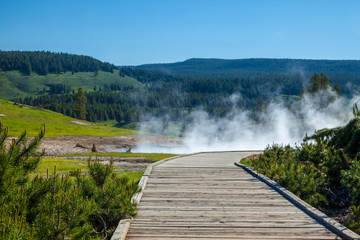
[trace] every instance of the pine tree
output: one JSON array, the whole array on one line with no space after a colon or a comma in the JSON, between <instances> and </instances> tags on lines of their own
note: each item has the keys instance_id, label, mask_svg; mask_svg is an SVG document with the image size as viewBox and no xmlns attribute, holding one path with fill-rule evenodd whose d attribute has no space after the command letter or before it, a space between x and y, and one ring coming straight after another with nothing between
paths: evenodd
<instances>
[{"instance_id":1,"label":"pine tree","mask_svg":"<svg viewBox=\"0 0 360 240\"><path fill-rule=\"evenodd\" d=\"M87 115L86 108L87 99L86 97L83 89L81 88L79 88L75 100L75 105L74 112L75 112L78 119L85 120L86 118L86 113Z\"/></svg>"},{"instance_id":2,"label":"pine tree","mask_svg":"<svg viewBox=\"0 0 360 240\"><path fill-rule=\"evenodd\" d=\"M334 89L338 95L341 95L341 87L338 82L337 80L334 85Z\"/></svg>"},{"instance_id":3,"label":"pine tree","mask_svg":"<svg viewBox=\"0 0 360 240\"><path fill-rule=\"evenodd\" d=\"M310 78L310 88L308 89L310 93L314 93L321 90L325 90L326 88L331 87L328 77L322 71L320 74L316 73Z\"/></svg>"},{"instance_id":4,"label":"pine tree","mask_svg":"<svg viewBox=\"0 0 360 240\"><path fill-rule=\"evenodd\" d=\"M30 142L27 141L26 130L18 139L14 139L8 144L6 144L8 137L8 129L0 122L0 198L0 239L32 239L32 226L26 221L27 213L29 212L27 208L31 206L29 203L29 196L26 195L27 184L30 178L29 176L32 171L39 165L40 158L45 153L36 151L45 133L45 128L40 131L39 135Z\"/></svg>"},{"instance_id":5,"label":"pine tree","mask_svg":"<svg viewBox=\"0 0 360 240\"><path fill-rule=\"evenodd\" d=\"M116 121L119 123L123 122L124 118L124 116L123 112L119 109L116 115Z\"/></svg>"},{"instance_id":6,"label":"pine tree","mask_svg":"<svg viewBox=\"0 0 360 240\"><path fill-rule=\"evenodd\" d=\"M28 76L31 75L32 70L31 63L30 62L26 62L25 65L24 70L24 74Z\"/></svg>"}]
</instances>

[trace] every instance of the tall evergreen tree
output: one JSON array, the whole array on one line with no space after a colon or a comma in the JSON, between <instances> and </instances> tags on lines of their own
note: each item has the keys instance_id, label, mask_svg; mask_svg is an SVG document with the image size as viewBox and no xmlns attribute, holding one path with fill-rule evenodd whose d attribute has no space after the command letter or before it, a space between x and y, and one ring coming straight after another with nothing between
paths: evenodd
<instances>
[{"instance_id":1,"label":"tall evergreen tree","mask_svg":"<svg viewBox=\"0 0 360 240\"><path fill-rule=\"evenodd\" d=\"M316 73L310 78L310 85L309 92L312 93L316 92L320 90L324 90L329 87L331 86L328 78L325 74L321 72L320 74Z\"/></svg>"},{"instance_id":2,"label":"tall evergreen tree","mask_svg":"<svg viewBox=\"0 0 360 240\"><path fill-rule=\"evenodd\" d=\"M75 105L74 112L76 113L76 117L79 119L84 120L86 119L86 113L87 115L86 108L87 98L86 98L84 90L81 88L79 88L75 100Z\"/></svg>"},{"instance_id":3,"label":"tall evergreen tree","mask_svg":"<svg viewBox=\"0 0 360 240\"><path fill-rule=\"evenodd\" d=\"M334 90L338 93L336 94L341 95L341 87L339 83L338 82L337 80L334 85Z\"/></svg>"}]
</instances>

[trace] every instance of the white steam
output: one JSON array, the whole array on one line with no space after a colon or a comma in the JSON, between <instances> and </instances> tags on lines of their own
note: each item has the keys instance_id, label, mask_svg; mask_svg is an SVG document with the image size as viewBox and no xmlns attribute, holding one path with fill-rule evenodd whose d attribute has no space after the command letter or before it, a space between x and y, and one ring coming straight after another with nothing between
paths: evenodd
<instances>
[{"instance_id":1,"label":"white steam","mask_svg":"<svg viewBox=\"0 0 360 240\"><path fill-rule=\"evenodd\" d=\"M311 134L316 130L324 128L330 128L345 124L352 116L352 108L353 104L359 98L347 99L337 96L332 90L319 92L316 96L305 95L290 109L286 107L284 102L278 101L269 103L264 110L256 115L256 120L254 120L254 115L247 111L241 111L234 107L232 111L224 117L220 119L212 118L204 111L196 111L191 113L190 118L193 120L185 128L181 145L172 143L164 144L158 144L154 143L140 144L136 147L136 151L141 152L149 152L190 153L204 151L258 150L264 149L267 145L275 143L294 145L296 143L301 143L306 133ZM173 129L174 126L164 126L164 119L152 119L152 122L158 123L154 126L165 130L168 127ZM237 94L230 96L230 100L235 103L241 96ZM141 131L150 131L145 126Z\"/></svg>"}]
</instances>

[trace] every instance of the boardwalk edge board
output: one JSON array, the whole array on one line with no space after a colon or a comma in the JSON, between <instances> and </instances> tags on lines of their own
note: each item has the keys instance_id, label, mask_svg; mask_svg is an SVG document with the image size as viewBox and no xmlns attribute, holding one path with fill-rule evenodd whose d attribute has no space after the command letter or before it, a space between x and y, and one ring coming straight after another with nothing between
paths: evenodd
<instances>
[{"instance_id":1,"label":"boardwalk edge board","mask_svg":"<svg viewBox=\"0 0 360 240\"><path fill-rule=\"evenodd\" d=\"M128 232L130 225L130 223L131 219L121 219L119 223L111 239L114 240L125 240L127 232Z\"/></svg>"},{"instance_id":2,"label":"boardwalk edge board","mask_svg":"<svg viewBox=\"0 0 360 240\"><path fill-rule=\"evenodd\" d=\"M200 153L195 153L191 154L179 155L177 156L161 160L154 163L148 165L141 179L140 180L138 185L141 190L132 197L131 201L133 201L138 204L140 201L148 179L153 167L168 161L171 160L182 157L186 156L190 156L195 155ZM112 240L125 240L128 231L130 226L131 222L132 219L128 218L130 219L121 219L111 239Z\"/></svg>"},{"instance_id":3,"label":"boardwalk edge board","mask_svg":"<svg viewBox=\"0 0 360 240\"><path fill-rule=\"evenodd\" d=\"M348 240L360 240L360 236L331 218L302 200L294 194L286 189L276 182L265 176L256 172L254 169L248 166L235 162L234 165L242 168L249 173L265 183L271 187L288 200L296 206L302 210L310 216L325 226L330 230L342 238Z\"/></svg>"}]
</instances>

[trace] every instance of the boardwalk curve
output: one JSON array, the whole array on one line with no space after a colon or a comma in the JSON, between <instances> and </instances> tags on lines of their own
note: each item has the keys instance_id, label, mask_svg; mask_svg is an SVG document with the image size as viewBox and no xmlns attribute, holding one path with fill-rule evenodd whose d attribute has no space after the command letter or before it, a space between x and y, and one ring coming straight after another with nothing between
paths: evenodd
<instances>
[{"instance_id":1,"label":"boardwalk curve","mask_svg":"<svg viewBox=\"0 0 360 240\"><path fill-rule=\"evenodd\" d=\"M241 168L234 166L234 162L238 161L243 157L253 154L255 152L215 152L213 153L201 153L174 159L153 167L149 176L145 178L146 186L142 194L138 209L138 217L122 225L127 233L123 239L133 240L152 239L262 239L342 239L282 196L271 187ZM114 236L112 239L122 239Z\"/></svg>"}]
</instances>

